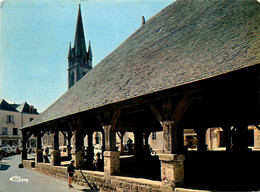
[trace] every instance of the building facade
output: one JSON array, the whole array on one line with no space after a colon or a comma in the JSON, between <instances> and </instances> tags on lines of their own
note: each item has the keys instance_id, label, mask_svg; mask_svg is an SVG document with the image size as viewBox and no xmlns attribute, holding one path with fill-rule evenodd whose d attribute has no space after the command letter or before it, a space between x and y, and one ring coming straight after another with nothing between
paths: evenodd
<instances>
[{"instance_id":1,"label":"building facade","mask_svg":"<svg viewBox=\"0 0 260 192\"><path fill-rule=\"evenodd\" d=\"M25 102L22 104L10 104L6 101L3 98L0 103L0 145L3 146L21 146L22 139L22 135L20 130L19 129L31 121L37 116L40 114L37 111L37 109ZM28 143L33 143L33 139Z\"/></svg>"}]
</instances>

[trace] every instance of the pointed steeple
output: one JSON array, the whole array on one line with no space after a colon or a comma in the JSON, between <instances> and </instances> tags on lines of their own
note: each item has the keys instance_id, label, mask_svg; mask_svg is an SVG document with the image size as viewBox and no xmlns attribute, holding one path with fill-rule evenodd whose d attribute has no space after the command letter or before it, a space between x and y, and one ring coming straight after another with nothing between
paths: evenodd
<instances>
[{"instance_id":1,"label":"pointed steeple","mask_svg":"<svg viewBox=\"0 0 260 192\"><path fill-rule=\"evenodd\" d=\"M93 54L92 56L91 44L89 40L88 52L87 55L88 59L88 63L87 65L91 70L92 66L92 62Z\"/></svg>"},{"instance_id":2,"label":"pointed steeple","mask_svg":"<svg viewBox=\"0 0 260 192\"><path fill-rule=\"evenodd\" d=\"M75 50L76 54L82 53L80 54L82 54L86 53L86 49L84 33L82 18L81 11L81 7L79 3L79 7L77 20L75 36L74 45Z\"/></svg>"},{"instance_id":3,"label":"pointed steeple","mask_svg":"<svg viewBox=\"0 0 260 192\"><path fill-rule=\"evenodd\" d=\"M81 10L81 6L79 5L78 15L77 19L75 37L74 42L74 46L70 45L72 44L70 43L68 55L68 88L70 88L79 80L92 69L92 59L93 57L91 47L89 41L88 52L86 50L86 46L84 34L83 24Z\"/></svg>"},{"instance_id":4,"label":"pointed steeple","mask_svg":"<svg viewBox=\"0 0 260 192\"><path fill-rule=\"evenodd\" d=\"M88 58L92 60L93 54L92 56L91 43L89 40L88 53Z\"/></svg>"},{"instance_id":5,"label":"pointed steeple","mask_svg":"<svg viewBox=\"0 0 260 192\"><path fill-rule=\"evenodd\" d=\"M71 56L72 47L71 49L71 43L70 41L69 48L68 57L70 60Z\"/></svg>"}]
</instances>

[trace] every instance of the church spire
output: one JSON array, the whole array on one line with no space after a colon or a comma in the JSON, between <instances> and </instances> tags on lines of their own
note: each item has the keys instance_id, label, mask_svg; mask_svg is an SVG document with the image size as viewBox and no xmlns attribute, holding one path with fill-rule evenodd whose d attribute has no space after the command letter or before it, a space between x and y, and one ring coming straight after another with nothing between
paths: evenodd
<instances>
[{"instance_id":1,"label":"church spire","mask_svg":"<svg viewBox=\"0 0 260 192\"><path fill-rule=\"evenodd\" d=\"M69 46L68 58L71 58L71 54L72 48L71 47L71 43L70 41Z\"/></svg>"},{"instance_id":2,"label":"church spire","mask_svg":"<svg viewBox=\"0 0 260 192\"><path fill-rule=\"evenodd\" d=\"M77 20L75 36L74 45L75 50L76 54L80 54L78 53L84 54L86 53L86 49L84 33L82 18L81 11L81 7L79 3L79 7Z\"/></svg>"},{"instance_id":3,"label":"church spire","mask_svg":"<svg viewBox=\"0 0 260 192\"><path fill-rule=\"evenodd\" d=\"M92 56L91 43L89 40L88 53L88 58L92 60L93 54Z\"/></svg>"},{"instance_id":4,"label":"church spire","mask_svg":"<svg viewBox=\"0 0 260 192\"><path fill-rule=\"evenodd\" d=\"M93 57L90 45L89 43L88 52L86 50L86 46L84 34L83 24L81 12L81 7L79 4L78 14L75 33L74 46L71 45L71 42L69 46L68 57L68 88L70 88L86 74L92 69L92 61Z\"/></svg>"},{"instance_id":5,"label":"church spire","mask_svg":"<svg viewBox=\"0 0 260 192\"><path fill-rule=\"evenodd\" d=\"M89 40L88 53L87 52L88 56L88 65L91 69L92 67L92 62L93 54L92 56L91 44Z\"/></svg>"}]
</instances>

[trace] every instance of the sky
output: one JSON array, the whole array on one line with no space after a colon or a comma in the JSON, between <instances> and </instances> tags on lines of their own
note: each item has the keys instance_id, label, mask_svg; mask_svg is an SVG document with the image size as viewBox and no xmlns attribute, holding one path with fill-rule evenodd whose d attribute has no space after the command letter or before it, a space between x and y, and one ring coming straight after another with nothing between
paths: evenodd
<instances>
[{"instance_id":1,"label":"sky","mask_svg":"<svg viewBox=\"0 0 260 192\"><path fill-rule=\"evenodd\" d=\"M173 0L86 0L82 1L76 0L8 0L4 1L0 0L1 5L0 14L0 30L1 34L0 43L0 99L3 98L10 103L22 103L25 101L37 108L38 112L42 112L68 90L68 76L67 72L68 64L67 58L69 45L70 40L74 45L74 40L77 16L79 4L81 4L81 9L85 34L86 44L90 41L93 55L93 67L97 64L122 43L134 32L142 25L142 15L147 20L164 8L173 2Z\"/></svg>"}]
</instances>

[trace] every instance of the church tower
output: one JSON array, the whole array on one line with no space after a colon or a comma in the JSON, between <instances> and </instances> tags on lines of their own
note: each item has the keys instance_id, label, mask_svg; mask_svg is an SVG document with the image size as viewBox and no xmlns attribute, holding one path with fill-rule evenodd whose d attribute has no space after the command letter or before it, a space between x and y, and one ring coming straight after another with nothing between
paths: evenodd
<instances>
[{"instance_id":1,"label":"church tower","mask_svg":"<svg viewBox=\"0 0 260 192\"><path fill-rule=\"evenodd\" d=\"M70 88L78 81L87 73L92 69L92 60L93 56L92 54L90 42L89 41L88 52L86 49L86 45L85 41L83 25L80 4L79 7L77 21L75 35L74 43L74 47L72 47L70 42L68 56L68 88Z\"/></svg>"}]
</instances>

